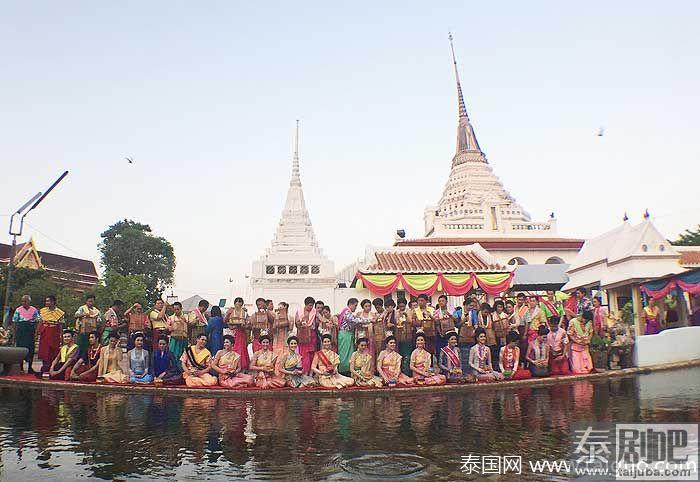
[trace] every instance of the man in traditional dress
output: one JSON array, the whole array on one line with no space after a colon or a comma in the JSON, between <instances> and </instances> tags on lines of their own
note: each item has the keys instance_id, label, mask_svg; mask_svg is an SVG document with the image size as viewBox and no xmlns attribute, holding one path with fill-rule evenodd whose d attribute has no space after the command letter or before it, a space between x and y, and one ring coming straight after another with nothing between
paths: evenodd
<instances>
[{"instance_id":1,"label":"man in traditional dress","mask_svg":"<svg viewBox=\"0 0 700 482\"><path fill-rule=\"evenodd\" d=\"M446 295L442 294L438 298L438 306L433 313L433 317L435 320L437 332L435 352L434 355L439 357L440 350L447 345L447 341L446 334L455 330L455 325L454 308L448 305L448 299Z\"/></svg>"},{"instance_id":2,"label":"man in traditional dress","mask_svg":"<svg viewBox=\"0 0 700 482\"><path fill-rule=\"evenodd\" d=\"M58 354L61 344L61 339L65 323L65 312L56 306L56 296L50 295L45 298L45 307L39 311L40 319L38 328L39 340L38 356L42 363L41 372L48 372L51 364Z\"/></svg>"},{"instance_id":3,"label":"man in traditional dress","mask_svg":"<svg viewBox=\"0 0 700 482\"><path fill-rule=\"evenodd\" d=\"M435 322L433 318L434 308L428 305L429 297L424 294L418 295L418 305L413 312L415 322L418 328L423 329L426 345L426 349L431 353L435 353L436 343L436 335Z\"/></svg>"},{"instance_id":4,"label":"man in traditional dress","mask_svg":"<svg viewBox=\"0 0 700 482\"><path fill-rule=\"evenodd\" d=\"M106 310L103 317L104 321L104 328L101 339L102 345L106 346L108 343L110 333L114 332L118 332L120 323L120 316L124 308L124 302L118 299L115 299L110 308Z\"/></svg>"},{"instance_id":5,"label":"man in traditional dress","mask_svg":"<svg viewBox=\"0 0 700 482\"><path fill-rule=\"evenodd\" d=\"M257 310L251 314L248 321L250 325L253 339L252 344L252 349L254 353L261 349L262 345L260 341L261 332L264 330L270 338L275 317L274 311L269 311L267 301L262 298L258 298L256 301Z\"/></svg>"},{"instance_id":6,"label":"man in traditional dress","mask_svg":"<svg viewBox=\"0 0 700 482\"><path fill-rule=\"evenodd\" d=\"M172 305L175 312L167 318L167 328L170 333L169 346L169 351L172 355L177 368L182 368L180 359L183 353L188 346L188 318L183 314L181 302L176 302Z\"/></svg>"},{"instance_id":7,"label":"man in traditional dress","mask_svg":"<svg viewBox=\"0 0 700 482\"><path fill-rule=\"evenodd\" d=\"M31 305L31 298L27 293L21 297L21 304L15 311L12 320L15 326L16 346L27 348L28 352L24 359L28 365L27 374L33 374L37 373L33 369L32 365L35 349L35 336L36 326L40 319L39 311ZM23 361L20 364L20 371L23 371Z\"/></svg>"},{"instance_id":8,"label":"man in traditional dress","mask_svg":"<svg viewBox=\"0 0 700 482\"><path fill-rule=\"evenodd\" d=\"M297 331L297 336L299 340L299 352L302 357L302 366L305 374L310 372L312 362L316 353L317 339L316 330L318 322L317 317L318 315L315 307L316 303L313 297L306 297L304 301L304 306L297 311L295 317L295 323Z\"/></svg>"},{"instance_id":9,"label":"man in traditional dress","mask_svg":"<svg viewBox=\"0 0 700 482\"><path fill-rule=\"evenodd\" d=\"M357 308L359 302L357 298L349 298L347 305L341 312L338 317L338 323L339 327L338 336L338 353L340 357L340 361L338 369L340 373L348 374L350 370L349 361L352 355L354 348L354 336L355 328L359 322L358 318L354 314Z\"/></svg>"},{"instance_id":10,"label":"man in traditional dress","mask_svg":"<svg viewBox=\"0 0 700 482\"><path fill-rule=\"evenodd\" d=\"M149 353L153 353L153 342L157 343L158 339L164 335L167 339L168 332L166 311L167 309L167 304L161 299L156 299L153 309L149 313L149 319L152 331L149 338L148 336L144 341L144 347Z\"/></svg>"},{"instance_id":11,"label":"man in traditional dress","mask_svg":"<svg viewBox=\"0 0 700 482\"><path fill-rule=\"evenodd\" d=\"M207 310L209 306L209 302L206 300L200 300L197 307L189 313L188 317L189 329L189 337L190 341L193 345L197 343L197 341L201 335L205 334L205 329L207 325Z\"/></svg>"},{"instance_id":12,"label":"man in traditional dress","mask_svg":"<svg viewBox=\"0 0 700 482\"><path fill-rule=\"evenodd\" d=\"M74 342L74 334L72 330L65 330L63 333L63 345L60 349L59 352L52 362L48 373L50 378L56 380L69 380L73 366L79 357L79 349Z\"/></svg>"},{"instance_id":13,"label":"man in traditional dress","mask_svg":"<svg viewBox=\"0 0 700 482\"><path fill-rule=\"evenodd\" d=\"M123 314L128 321L127 326L128 339L127 342L127 350L130 350L134 348L134 341L137 334L142 334L145 332L150 330L150 323L147 316L143 311L142 303L136 302ZM111 337L108 334L108 344Z\"/></svg>"},{"instance_id":14,"label":"man in traditional dress","mask_svg":"<svg viewBox=\"0 0 700 482\"><path fill-rule=\"evenodd\" d=\"M101 324L101 311L94 306L95 296L91 294L88 294L85 299L85 304L80 307L75 313L76 327L79 333L77 343L81 353L86 353L89 345L88 336L90 332L97 331L99 322Z\"/></svg>"}]
</instances>

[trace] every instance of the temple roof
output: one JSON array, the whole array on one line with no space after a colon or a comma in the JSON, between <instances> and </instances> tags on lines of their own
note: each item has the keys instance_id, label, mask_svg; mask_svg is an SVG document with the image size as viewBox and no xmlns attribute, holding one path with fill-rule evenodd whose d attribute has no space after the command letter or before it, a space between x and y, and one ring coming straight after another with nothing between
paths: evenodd
<instances>
[{"instance_id":1,"label":"temple roof","mask_svg":"<svg viewBox=\"0 0 700 482\"><path fill-rule=\"evenodd\" d=\"M439 272L446 273L487 272L491 271L498 272L508 271L512 269L501 264L489 253L476 243L470 246L458 247L452 249L436 248L400 248L396 247L374 252L374 260L370 261L368 265L360 270L363 273L435 273Z\"/></svg>"},{"instance_id":2,"label":"temple roof","mask_svg":"<svg viewBox=\"0 0 700 482\"><path fill-rule=\"evenodd\" d=\"M477 243L487 250L535 249L552 249L579 250L583 245L585 240L568 238L521 238L511 237L499 238L437 237L428 237L426 238L400 239L395 242L395 246L463 246Z\"/></svg>"}]
</instances>

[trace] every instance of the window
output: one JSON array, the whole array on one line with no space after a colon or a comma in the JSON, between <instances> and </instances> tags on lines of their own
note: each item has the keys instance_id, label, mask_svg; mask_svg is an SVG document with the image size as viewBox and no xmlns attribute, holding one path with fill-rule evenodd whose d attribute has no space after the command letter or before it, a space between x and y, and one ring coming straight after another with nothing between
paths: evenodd
<instances>
[{"instance_id":1,"label":"window","mask_svg":"<svg viewBox=\"0 0 700 482\"><path fill-rule=\"evenodd\" d=\"M277 266L277 274L286 274L286 266L282 265L278 265L280 266Z\"/></svg>"},{"instance_id":2,"label":"window","mask_svg":"<svg viewBox=\"0 0 700 482\"><path fill-rule=\"evenodd\" d=\"M514 264L521 265L526 265L528 264L526 260L523 258L519 257L515 257L508 261L508 265L516 265Z\"/></svg>"},{"instance_id":3,"label":"window","mask_svg":"<svg viewBox=\"0 0 700 482\"><path fill-rule=\"evenodd\" d=\"M311 273L314 274L319 274L320 272L320 266L318 265L313 265L311 268Z\"/></svg>"},{"instance_id":4,"label":"window","mask_svg":"<svg viewBox=\"0 0 700 482\"><path fill-rule=\"evenodd\" d=\"M545 262L545 264L564 264L564 260L559 257L555 256L548 258Z\"/></svg>"},{"instance_id":5,"label":"window","mask_svg":"<svg viewBox=\"0 0 700 482\"><path fill-rule=\"evenodd\" d=\"M308 274L309 272L309 266L307 265L301 265L299 268L300 274Z\"/></svg>"},{"instance_id":6,"label":"window","mask_svg":"<svg viewBox=\"0 0 700 482\"><path fill-rule=\"evenodd\" d=\"M274 274L275 272L275 267L272 265L267 265L266 268L266 274Z\"/></svg>"},{"instance_id":7,"label":"window","mask_svg":"<svg viewBox=\"0 0 700 482\"><path fill-rule=\"evenodd\" d=\"M298 267L295 265L290 265L288 269L289 274L294 274L294 275L298 273Z\"/></svg>"}]
</instances>

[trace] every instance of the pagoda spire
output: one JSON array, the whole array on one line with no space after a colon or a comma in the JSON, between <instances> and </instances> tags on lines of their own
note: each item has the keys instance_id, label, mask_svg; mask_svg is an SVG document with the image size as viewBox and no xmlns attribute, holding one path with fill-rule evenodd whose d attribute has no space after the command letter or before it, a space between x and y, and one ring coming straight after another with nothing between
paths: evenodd
<instances>
[{"instance_id":1,"label":"pagoda spire","mask_svg":"<svg viewBox=\"0 0 700 482\"><path fill-rule=\"evenodd\" d=\"M475 135L474 130L470 122L464 100L453 43L453 37L450 31L448 37L450 44L455 75L458 101L458 121L456 151L453 161L453 165L460 164L468 160L484 162L488 162L481 150ZM467 153L472 155L459 155Z\"/></svg>"},{"instance_id":2,"label":"pagoda spire","mask_svg":"<svg viewBox=\"0 0 700 482\"><path fill-rule=\"evenodd\" d=\"M296 123L295 137L294 144L294 149L292 167L292 175L290 181L290 185L301 186L300 176L299 153L299 121L297 118Z\"/></svg>"}]
</instances>

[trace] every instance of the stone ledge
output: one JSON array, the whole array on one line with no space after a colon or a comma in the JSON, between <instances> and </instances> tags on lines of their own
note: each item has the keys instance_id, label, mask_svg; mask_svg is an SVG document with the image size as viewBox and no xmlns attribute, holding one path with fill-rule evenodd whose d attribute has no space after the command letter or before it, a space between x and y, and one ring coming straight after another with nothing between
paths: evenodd
<instances>
[{"instance_id":1,"label":"stone ledge","mask_svg":"<svg viewBox=\"0 0 700 482\"><path fill-rule=\"evenodd\" d=\"M637 367L618 370L612 370L582 375L560 376L522 380L439 386L435 387L421 386L401 388L353 388L340 390L334 389L297 389L287 388L266 390L253 388L243 389L171 387L142 386L130 384L104 384L22 379L0 376L0 386L7 386L21 388L68 390L86 392L105 392L150 394L173 396L199 396L203 398L269 398L273 397L286 398L344 398L360 396L385 396L436 393L460 393L476 390L515 389L525 387L540 387L582 381L590 381L613 378L620 378L660 371L680 369L700 366L700 358L687 361L663 364L641 368Z\"/></svg>"}]
</instances>

